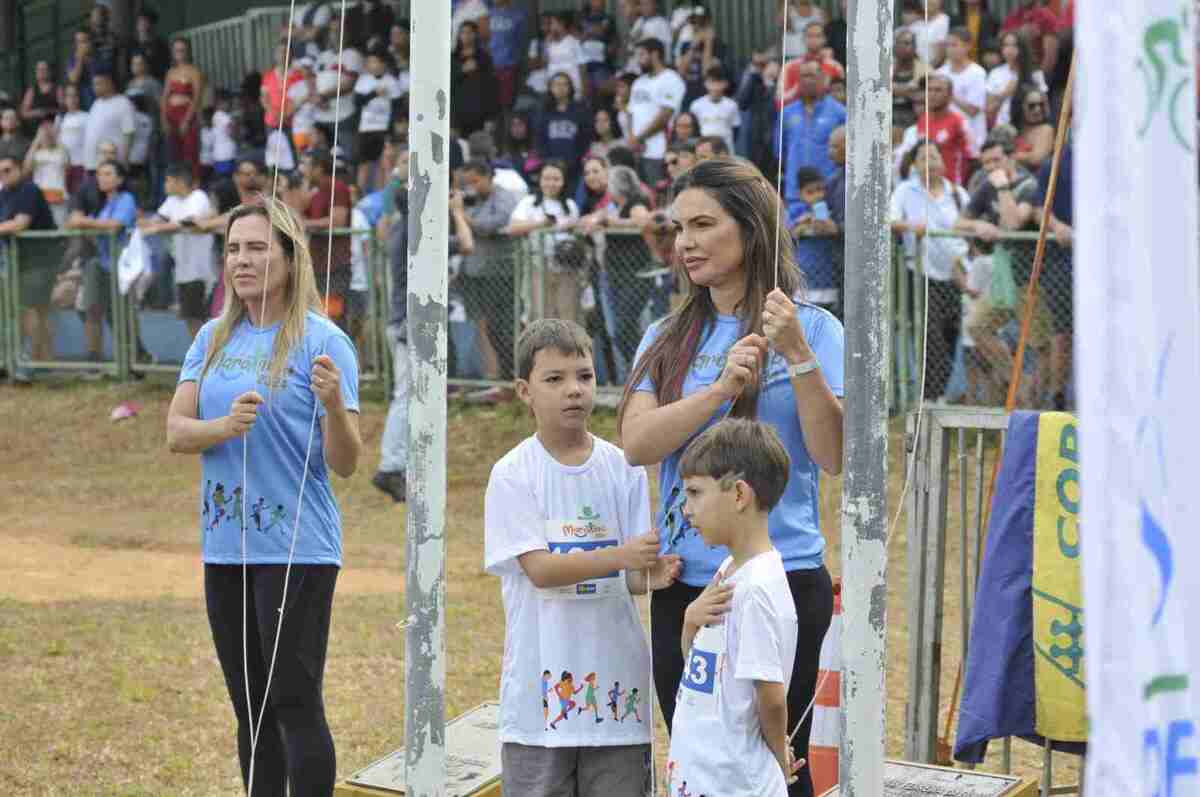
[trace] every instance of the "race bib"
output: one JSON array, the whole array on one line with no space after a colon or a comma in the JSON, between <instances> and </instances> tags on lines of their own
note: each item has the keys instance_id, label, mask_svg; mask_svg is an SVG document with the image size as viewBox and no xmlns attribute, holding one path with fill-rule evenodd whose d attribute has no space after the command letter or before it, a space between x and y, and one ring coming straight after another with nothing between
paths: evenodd
<instances>
[{"instance_id":1,"label":"race bib","mask_svg":"<svg viewBox=\"0 0 1200 797\"><path fill-rule=\"evenodd\" d=\"M549 551L554 555L569 556L605 548L616 548L619 543L615 530L610 530L600 517L592 512L589 507L584 507L578 518L570 520L547 520L546 525L546 537ZM591 599L616 597L629 593L621 571L614 571L598 578L562 587L540 589L543 598L572 599Z\"/></svg>"},{"instance_id":2,"label":"race bib","mask_svg":"<svg viewBox=\"0 0 1200 797\"><path fill-rule=\"evenodd\" d=\"M682 702L704 713L714 712L719 689L720 677L725 665L725 642L724 625L715 627L705 627L698 632L687 657L681 679L677 702Z\"/></svg>"}]
</instances>

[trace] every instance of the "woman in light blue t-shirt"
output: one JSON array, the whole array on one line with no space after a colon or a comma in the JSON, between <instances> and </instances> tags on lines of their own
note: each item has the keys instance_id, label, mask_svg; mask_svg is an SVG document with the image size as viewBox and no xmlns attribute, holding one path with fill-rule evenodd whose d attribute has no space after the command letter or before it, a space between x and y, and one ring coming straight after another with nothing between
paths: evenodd
<instances>
[{"instance_id":1,"label":"woman in light blue t-shirt","mask_svg":"<svg viewBox=\"0 0 1200 797\"><path fill-rule=\"evenodd\" d=\"M362 446L358 418L358 368L353 343L322 312L303 223L284 203L272 199L260 205L244 205L232 211L225 233L225 300L222 315L202 327L187 355L168 417L167 440L172 452L202 455L200 518L207 610L214 641L238 724L238 747L244 782L252 779L272 792L288 782L291 795L330 795L335 783L335 751L323 707L322 685L334 589L341 562L341 519L329 477L330 470L345 478L354 473ZM257 746L251 750L252 729L257 729ZM245 618L253 618L253 627L244 629Z\"/></svg>"},{"instance_id":2,"label":"woman in light blue t-shirt","mask_svg":"<svg viewBox=\"0 0 1200 797\"><path fill-rule=\"evenodd\" d=\"M783 558L800 623L793 675L788 690L789 722L797 723L815 692L821 645L833 613L833 586L822 559L824 544L818 518L819 472L839 473L842 459L843 328L832 314L809 303L792 303L802 288L802 278L793 256L793 244L777 193L757 169L745 160L721 158L699 163L675 181L671 214L676 231L675 248L689 287L687 299L674 313L651 327L643 337L621 407L619 426L627 459L638 465L660 464L660 505L657 520L665 551L681 555L684 567L679 582L652 595L654 674L659 701L670 729L684 663L680 643L684 612L711 579L728 552L725 548L709 548L685 520L678 463L692 438L730 413L768 423L778 432L791 457L791 472L783 498L770 514L770 535ZM796 759L806 758L811 716L793 741ZM806 767L788 794L812 795L811 777Z\"/></svg>"}]
</instances>

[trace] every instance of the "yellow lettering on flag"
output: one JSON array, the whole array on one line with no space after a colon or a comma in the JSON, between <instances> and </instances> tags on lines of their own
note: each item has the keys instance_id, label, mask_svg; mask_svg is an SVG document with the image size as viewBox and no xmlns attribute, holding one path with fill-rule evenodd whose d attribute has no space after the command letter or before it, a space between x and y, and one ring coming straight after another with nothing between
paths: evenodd
<instances>
[{"instance_id":1,"label":"yellow lettering on flag","mask_svg":"<svg viewBox=\"0 0 1200 797\"><path fill-rule=\"evenodd\" d=\"M1033 604L1033 640L1035 652L1035 726L1037 733L1054 741L1087 741L1086 699L1083 663L1084 626L1078 514L1080 503L1079 447L1076 419L1067 413L1044 413L1039 417L1034 510L1034 548L1032 582Z\"/></svg>"}]
</instances>

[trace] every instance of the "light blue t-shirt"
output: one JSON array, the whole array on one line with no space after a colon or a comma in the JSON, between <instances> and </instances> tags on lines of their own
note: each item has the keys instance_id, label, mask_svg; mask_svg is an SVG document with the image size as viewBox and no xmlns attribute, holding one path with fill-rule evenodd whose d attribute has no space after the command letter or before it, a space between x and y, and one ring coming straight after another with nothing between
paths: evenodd
<instances>
[{"instance_id":1,"label":"light blue t-shirt","mask_svg":"<svg viewBox=\"0 0 1200 797\"><path fill-rule=\"evenodd\" d=\"M133 194L127 191L121 191L107 201L97 216L99 220L116 220L122 224L122 229L117 233L116 240L118 247L122 247L127 243L129 231L137 224L137 207L136 200ZM113 263L113 254L110 250L110 236L101 234L97 239L100 267L106 271L111 270Z\"/></svg>"},{"instance_id":2,"label":"light blue t-shirt","mask_svg":"<svg viewBox=\"0 0 1200 797\"><path fill-rule=\"evenodd\" d=\"M807 451L796 408L794 392L784 358L772 351L767 362L765 385L759 396L757 419L772 426L780 436L792 461L787 490L768 518L770 535L788 571L820 568L825 542L820 532L818 502L819 470ZM679 484L678 465L686 444L663 460L659 469L660 498L655 520L663 541L662 551L680 554L684 564L680 579L691 586L705 586L729 553L725 546L709 547L682 516L682 512L676 512L677 527L683 529L672 547L665 517L675 488ZM829 312L812 304L799 304L796 309L808 342L835 397L844 395L844 331L841 323ZM728 351L744 334L740 318L719 315L703 338L682 387L684 397L706 388L717 380L724 367ZM639 359L657 335L661 321L648 328L637 353ZM696 432L696 436L726 416L728 402ZM654 392L653 382L647 377L635 387L638 392ZM674 501L682 507L681 494Z\"/></svg>"},{"instance_id":3,"label":"light blue t-shirt","mask_svg":"<svg viewBox=\"0 0 1200 797\"><path fill-rule=\"evenodd\" d=\"M188 352L178 381L199 381L199 419L214 419L226 416L235 397L254 389L266 399L250 432L246 484L242 484L244 436L217 445L202 453L201 531L203 561L208 564L242 564L243 490L245 494L246 561L253 564L282 564L288 561L314 404L319 418L315 426L293 562L301 564L342 564L341 515L329 481L320 422L326 411L309 387L313 359L327 353L339 369L346 408L358 412L358 367L355 349L348 337L328 319L310 311L303 340L290 357L282 389L267 388L270 355L279 325L258 329L243 319L202 379L201 374L215 320L204 325Z\"/></svg>"}]
</instances>

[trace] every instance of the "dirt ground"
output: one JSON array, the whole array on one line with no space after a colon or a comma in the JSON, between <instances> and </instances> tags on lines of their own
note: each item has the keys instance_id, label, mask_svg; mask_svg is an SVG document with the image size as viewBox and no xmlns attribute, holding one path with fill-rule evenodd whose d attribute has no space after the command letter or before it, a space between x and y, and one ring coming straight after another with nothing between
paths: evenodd
<instances>
[{"instance_id":1,"label":"dirt ground","mask_svg":"<svg viewBox=\"0 0 1200 797\"><path fill-rule=\"evenodd\" d=\"M17 389L0 386L0 537L0 695L1 792L7 794L150 795L218 795L238 792L233 720L209 637L202 601L196 510L199 459L167 453L162 438L171 385L154 381L136 386L82 385ZM345 567L339 579L326 677L326 697L343 777L401 745L403 733L403 590L404 512L369 486L387 405L368 399L361 418L367 452L357 474L334 484L344 514ZM519 408L452 411L449 433L448 623L448 712L451 717L496 696L504 627L498 581L482 573L482 492L492 462L532 430ZM889 558L888 754L900 756L907 683L906 543L902 521ZM948 564L942 685L944 722L960 646L957 564ZM830 570L838 574L840 480L827 480L822 507ZM1034 778L1040 773L1040 751L1019 741L1013 745L1016 772ZM903 453L898 426L894 426L890 453L892 501L901 491ZM110 408L129 398L144 405L140 417L114 425L107 419ZM614 419L608 414L596 416L595 432L611 438ZM1075 768L1062 756L1056 782L1073 782ZM997 769L999 744L994 744L986 769ZM958 543L951 534L949 563L957 563Z\"/></svg>"}]
</instances>

